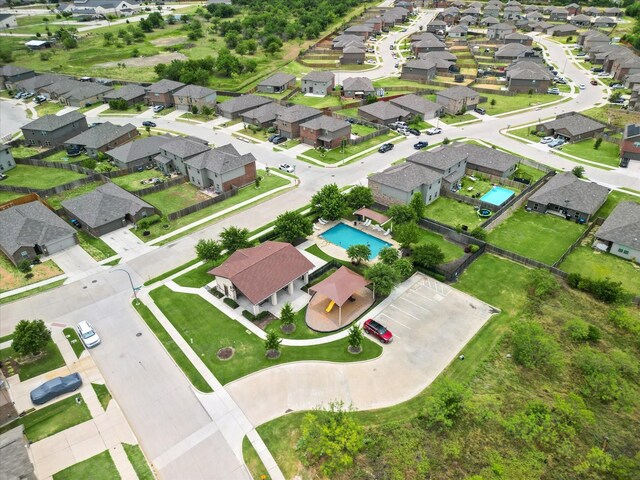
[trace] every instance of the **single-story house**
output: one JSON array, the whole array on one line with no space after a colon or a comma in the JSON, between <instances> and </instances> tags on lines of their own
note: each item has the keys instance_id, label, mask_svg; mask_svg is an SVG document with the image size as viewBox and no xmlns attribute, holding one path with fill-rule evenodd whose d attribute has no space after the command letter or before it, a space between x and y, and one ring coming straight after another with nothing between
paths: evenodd
<instances>
[{"instance_id":1,"label":"single-story house","mask_svg":"<svg viewBox=\"0 0 640 480\"><path fill-rule=\"evenodd\" d=\"M46 115L35 120L21 127L24 137L26 145L45 147L54 147L58 145L62 145L65 141L83 132L88 129L86 118L84 115L76 111L72 111L62 115Z\"/></svg>"},{"instance_id":2,"label":"single-story house","mask_svg":"<svg viewBox=\"0 0 640 480\"><path fill-rule=\"evenodd\" d=\"M508 35L516 31L516 27L513 25L505 23L497 23L499 24L489 25L487 31L487 37L491 40L502 40Z\"/></svg>"},{"instance_id":3,"label":"single-story house","mask_svg":"<svg viewBox=\"0 0 640 480\"><path fill-rule=\"evenodd\" d=\"M7 84L6 87L14 90L23 92L28 91L40 94L42 88L57 82L65 78L63 76L55 74L44 74L40 75L37 75L33 77L18 81L11 85Z\"/></svg>"},{"instance_id":4,"label":"single-story house","mask_svg":"<svg viewBox=\"0 0 640 480\"><path fill-rule=\"evenodd\" d=\"M555 7L551 9L549 13L549 17L550 21L555 22L559 22L566 21L568 17L569 13L567 9L562 7Z\"/></svg>"},{"instance_id":5,"label":"single-story house","mask_svg":"<svg viewBox=\"0 0 640 480\"><path fill-rule=\"evenodd\" d=\"M578 30L575 25L565 24L557 25L547 29L546 33L555 36L572 36L577 34Z\"/></svg>"},{"instance_id":6,"label":"single-story house","mask_svg":"<svg viewBox=\"0 0 640 480\"><path fill-rule=\"evenodd\" d=\"M321 111L314 108L303 105L292 105L276 115L276 120L274 124L280 135L290 139L298 138L300 135L300 125L324 114Z\"/></svg>"},{"instance_id":7,"label":"single-story house","mask_svg":"<svg viewBox=\"0 0 640 480\"><path fill-rule=\"evenodd\" d=\"M27 203L13 206L0 211L0 249L10 260L15 266L24 260L32 260L41 255L47 256L59 252L76 244L76 230L64 221L49 208L39 201Z\"/></svg>"},{"instance_id":8,"label":"single-story house","mask_svg":"<svg viewBox=\"0 0 640 480\"><path fill-rule=\"evenodd\" d=\"M371 190L374 198L377 203L388 206L399 204L408 204L415 193L421 192L426 205L430 204L440 196L442 181L442 175L436 171L414 163L406 162L399 165L390 167L381 172L371 175L368 179L368 186Z\"/></svg>"},{"instance_id":9,"label":"single-story house","mask_svg":"<svg viewBox=\"0 0 640 480\"><path fill-rule=\"evenodd\" d=\"M103 102L103 98L104 94L113 91L113 87L91 82L79 82L81 85L77 85L72 89L58 96L59 102L64 105L70 106L81 107Z\"/></svg>"},{"instance_id":10,"label":"single-story house","mask_svg":"<svg viewBox=\"0 0 640 480\"><path fill-rule=\"evenodd\" d=\"M444 107L441 105L428 100L425 98L415 94L409 94L394 98L388 102L402 109L406 110L414 116L419 115L424 120L432 119L441 116L444 112Z\"/></svg>"},{"instance_id":11,"label":"single-story house","mask_svg":"<svg viewBox=\"0 0 640 480\"><path fill-rule=\"evenodd\" d=\"M351 124L343 120L330 116L322 115L300 125L300 136L301 142L316 147L323 147L328 149L332 149L341 146L342 142L349 140L351 133Z\"/></svg>"},{"instance_id":12,"label":"single-story house","mask_svg":"<svg viewBox=\"0 0 640 480\"><path fill-rule=\"evenodd\" d=\"M183 110L192 111L194 106L200 110L205 106L213 110L216 104L216 91L206 87L195 85L187 85L182 88L174 92L173 96L176 108L179 110Z\"/></svg>"},{"instance_id":13,"label":"single-story house","mask_svg":"<svg viewBox=\"0 0 640 480\"><path fill-rule=\"evenodd\" d=\"M447 113L454 115L460 112L474 109L479 103L479 94L470 88L462 86L455 86L436 92L436 103L442 105Z\"/></svg>"},{"instance_id":14,"label":"single-story house","mask_svg":"<svg viewBox=\"0 0 640 480\"><path fill-rule=\"evenodd\" d=\"M369 25L365 24L360 24L351 26L344 30L344 33L347 34L359 36L366 40L373 32L373 27Z\"/></svg>"},{"instance_id":15,"label":"single-story house","mask_svg":"<svg viewBox=\"0 0 640 480\"><path fill-rule=\"evenodd\" d=\"M335 73L328 71L313 71L302 78L301 89L302 93L306 94L323 95L328 95L335 88Z\"/></svg>"},{"instance_id":16,"label":"single-story house","mask_svg":"<svg viewBox=\"0 0 640 480\"><path fill-rule=\"evenodd\" d=\"M591 25L591 17L587 15L583 14L579 14L572 17L569 21L570 23L579 27L590 27Z\"/></svg>"},{"instance_id":17,"label":"single-story house","mask_svg":"<svg viewBox=\"0 0 640 480\"><path fill-rule=\"evenodd\" d=\"M506 68L506 77L508 84L508 88L509 92L526 93L532 91L536 93L545 93L552 85L554 75L546 68L539 63L534 61L527 61L526 59L517 62Z\"/></svg>"},{"instance_id":18,"label":"single-story house","mask_svg":"<svg viewBox=\"0 0 640 480\"><path fill-rule=\"evenodd\" d=\"M616 7L612 7L610 8L606 8L603 13L607 16L617 18L622 18L624 15L624 10L621 9Z\"/></svg>"},{"instance_id":19,"label":"single-story house","mask_svg":"<svg viewBox=\"0 0 640 480\"><path fill-rule=\"evenodd\" d=\"M513 33L509 34L504 37L504 44L511 44L515 43L530 46L532 45L533 41L532 37L518 32Z\"/></svg>"},{"instance_id":20,"label":"single-story house","mask_svg":"<svg viewBox=\"0 0 640 480\"><path fill-rule=\"evenodd\" d=\"M108 92L103 95L103 101L107 103L113 100L122 100L126 101L128 106L144 103L145 91L144 87L132 84L128 84L119 89Z\"/></svg>"},{"instance_id":21,"label":"single-story house","mask_svg":"<svg viewBox=\"0 0 640 480\"><path fill-rule=\"evenodd\" d=\"M277 114L282 113L287 108L277 103L271 102L243 113L241 116L244 123L249 124L263 128L268 128L274 125Z\"/></svg>"},{"instance_id":22,"label":"single-story house","mask_svg":"<svg viewBox=\"0 0 640 480\"><path fill-rule=\"evenodd\" d=\"M422 82L426 82L432 79L436 76L437 62L435 59L412 59L403 64L402 67L401 78L414 81Z\"/></svg>"},{"instance_id":23,"label":"single-story house","mask_svg":"<svg viewBox=\"0 0 640 480\"><path fill-rule=\"evenodd\" d=\"M379 101L374 103L362 106L358 108L358 114L363 118L371 122L386 125L399 121L407 120L411 114L410 112L395 105L390 102L384 101Z\"/></svg>"},{"instance_id":24,"label":"single-story house","mask_svg":"<svg viewBox=\"0 0 640 480\"><path fill-rule=\"evenodd\" d=\"M625 201L618 204L597 231L595 235L596 240L596 244L601 243L606 246L606 251L614 255L640 263L640 204L632 201Z\"/></svg>"},{"instance_id":25,"label":"single-story house","mask_svg":"<svg viewBox=\"0 0 640 480\"><path fill-rule=\"evenodd\" d=\"M376 91L370 79L365 77L350 77L343 80L342 91L342 96L348 98L365 98L370 95L375 95Z\"/></svg>"},{"instance_id":26,"label":"single-story house","mask_svg":"<svg viewBox=\"0 0 640 480\"><path fill-rule=\"evenodd\" d=\"M422 53L432 52L437 51L443 51L447 50L446 44L438 39L432 34L423 33L421 38L411 43L411 47L412 53L417 56ZM427 35L433 36L433 38L426 38Z\"/></svg>"},{"instance_id":27,"label":"single-story house","mask_svg":"<svg viewBox=\"0 0 640 480\"><path fill-rule=\"evenodd\" d=\"M447 32L447 36L450 38L466 38L468 31L468 27L460 24L449 28L451 29Z\"/></svg>"},{"instance_id":28,"label":"single-story house","mask_svg":"<svg viewBox=\"0 0 640 480\"><path fill-rule=\"evenodd\" d=\"M541 22L536 22L530 23L526 29L527 31L544 32L545 32L552 27L553 27L553 24L543 21L539 21Z\"/></svg>"},{"instance_id":29,"label":"single-story house","mask_svg":"<svg viewBox=\"0 0 640 480\"><path fill-rule=\"evenodd\" d=\"M496 16L487 16L480 20L480 26L488 27L490 26L499 24L500 22Z\"/></svg>"},{"instance_id":30,"label":"single-story house","mask_svg":"<svg viewBox=\"0 0 640 480\"><path fill-rule=\"evenodd\" d=\"M296 76L279 72L257 83L259 84L255 87L257 92L266 93L280 93L285 91L290 88L295 88Z\"/></svg>"},{"instance_id":31,"label":"single-story house","mask_svg":"<svg viewBox=\"0 0 640 480\"><path fill-rule=\"evenodd\" d=\"M544 132L546 135L558 137L572 143L578 142L582 140L593 138L603 133L606 125L596 121L579 113L571 112L557 116L555 120L543 122L537 126L537 130Z\"/></svg>"},{"instance_id":32,"label":"single-story house","mask_svg":"<svg viewBox=\"0 0 640 480\"><path fill-rule=\"evenodd\" d=\"M4 13L0 14L0 30L6 30L4 29L14 28L18 26L17 19L15 14L7 13Z\"/></svg>"},{"instance_id":33,"label":"single-story house","mask_svg":"<svg viewBox=\"0 0 640 480\"><path fill-rule=\"evenodd\" d=\"M113 183L108 182L88 193L62 202L62 206L67 215L79 221L82 227L92 235L98 237L123 227L130 223L134 223L145 217L153 215L157 212L154 207L136 196Z\"/></svg>"},{"instance_id":34,"label":"single-story house","mask_svg":"<svg viewBox=\"0 0 640 480\"><path fill-rule=\"evenodd\" d=\"M518 43L509 43L504 45L497 49L494 55L496 61L505 62L509 62L527 55L533 55L534 51L533 51L532 47L528 46Z\"/></svg>"},{"instance_id":35,"label":"single-story house","mask_svg":"<svg viewBox=\"0 0 640 480\"><path fill-rule=\"evenodd\" d=\"M640 161L640 124L627 124L624 130L622 142L620 146L620 151L621 165L627 165L631 160ZM640 90L638 88L633 91L637 94Z\"/></svg>"},{"instance_id":36,"label":"single-story house","mask_svg":"<svg viewBox=\"0 0 640 480\"><path fill-rule=\"evenodd\" d=\"M227 144L190 157L183 162L190 182L199 188L211 188L217 193L225 192L236 188L240 188L253 183L256 177L256 160L253 154L249 153L241 155L232 144Z\"/></svg>"},{"instance_id":37,"label":"single-story house","mask_svg":"<svg viewBox=\"0 0 640 480\"><path fill-rule=\"evenodd\" d=\"M244 113L272 102L273 101L265 97L250 94L248 95L242 95L228 100L222 103L217 106L218 113L222 116L233 120L239 118Z\"/></svg>"},{"instance_id":38,"label":"single-story house","mask_svg":"<svg viewBox=\"0 0 640 480\"><path fill-rule=\"evenodd\" d=\"M268 241L255 247L240 249L235 252L224 262L219 266L207 272L215 277L216 282L215 289L237 302L240 294L247 298L253 307L254 315L259 313L261 304L269 299L272 305L278 304L278 292L286 288L289 294L293 294L296 280L302 279L301 287L309 282L308 274L314 267L313 263L289 243Z\"/></svg>"},{"instance_id":39,"label":"single-story house","mask_svg":"<svg viewBox=\"0 0 640 480\"><path fill-rule=\"evenodd\" d=\"M610 28L615 26L616 22L613 18L609 17L597 17L593 22L592 26L596 28Z\"/></svg>"},{"instance_id":40,"label":"single-story house","mask_svg":"<svg viewBox=\"0 0 640 480\"><path fill-rule=\"evenodd\" d=\"M602 15L602 11L599 9L595 7L587 7L582 10L582 13L593 17Z\"/></svg>"},{"instance_id":41,"label":"single-story house","mask_svg":"<svg viewBox=\"0 0 640 480\"><path fill-rule=\"evenodd\" d=\"M107 151L106 154L115 164L118 169L130 168L153 165L153 160L160 152L160 147L167 142L176 138L168 134L163 135L158 135L141 138Z\"/></svg>"},{"instance_id":42,"label":"single-story house","mask_svg":"<svg viewBox=\"0 0 640 480\"><path fill-rule=\"evenodd\" d=\"M65 145L81 147L85 148L87 155L95 157L101 152L105 152L125 144L133 140L139 133L136 127L130 123L123 126L115 125L110 122L104 122L89 129L65 141Z\"/></svg>"},{"instance_id":43,"label":"single-story house","mask_svg":"<svg viewBox=\"0 0 640 480\"><path fill-rule=\"evenodd\" d=\"M4 173L16 166L16 164L11 152L9 145L3 144L0 147L0 173Z\"/></svg>"},{"instance_id":44,"label":"single-story house","mask_svg":"<svg viewBox=\"0 0 640 480\"><path fill-rule=\"evenodd\" d=\"M36 75L33 70L17 66L11 65L5 65L0 68L0 89L11 89L12 85L23 80L34 77Z\"/></svg>"},{"instance_id":45,"label":"single-story house","mask_svg":"<svg viewBox=\"0 0 640 480\"><path fill-rule=\"evenodd\" d=\"M474 16L470 15L466 15L459 19L459 25L465 26L468 27L474 25L478 22L478 18Z\"/></svg>"},{"instance_id":46,"label":"single-story house","mask_svg":"<svg viewBox=\"0 0 640 480\"><path fill-rule=\"evenodd\" d=\"M527 202L527 209L539 213L549 213L584 224L589 221L590 217L596 213L606 200L609 190L605 187L596 183L581 180L570 172L557 174L530 196Z\"/></svg>"},{"instance_id":47,"label":"single-story house","mask_svg":"<svg viewBox=\"0 0 640 480\"><path fill-rule=\"evenodd\" d=\"M173 95L174 93L184 87L186 87L184 83L166 79L163 79L145 88L146 93L145 96L145 104L153 106L162 106L166 108L174 107L175 101Z\"/></svg>"}]
</instances>

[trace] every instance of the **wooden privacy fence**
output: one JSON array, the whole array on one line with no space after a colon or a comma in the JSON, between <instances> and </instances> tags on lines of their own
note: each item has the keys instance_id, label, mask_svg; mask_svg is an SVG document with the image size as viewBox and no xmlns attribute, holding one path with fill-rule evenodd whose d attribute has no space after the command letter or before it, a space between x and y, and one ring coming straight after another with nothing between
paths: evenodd
<instances>
[{"instance_id":1,"label":"wooden privacy fence","mask_svg":"<svg viewBox=\"0 0 640 480\"><path fill-rule=\"evenodd\" d=\"M26 187L6 185L0 184L0 191L29 194L27 193L37 193L41 198L71 190L95 181L100 181L102 178L100 174L94 173L94 174L65 184L45 189L38 189Z\"/></svg>"},{"instance_id":2,"label":"wooden privacy fence","mask_svg":"<svg viewBox=\"0 0 640 480\"><path fill-rule=\"evenodd\" d=\"M557 267L566 259L566 257L570 254L579 246L580 246L583 240L594 230L596 226L601 226L605 219L601 217L598 217L588 225L588 227L579 237L562 255L552 266Z\"/></svg>"},{"instance_id":3,"label":"wooden privacy fence","mask_svg":"<svg viewBox=\"0 0 640 480\"><path fill-rule=\"evenodd\" d=\"M131 193L139 197L140 197L168 189L168 188L185 183L187 180L186 176L181 175L175 178L167 180L162 183L151 186Z\"/></svg>"},{"instance_id":4,"label":"wooden privacy fence","mask_svg":"<svg viewBox=\"0 0 640 480\"><path fill-rule=\"evenodd\" d=\"M234 186L232 189L217 196L203 201L167 215L168 220L171 221L176 220L180 218L203 209L210 206L225 200L237 194L239 189Z\"/></svg>"},{"instance_id":5,"label":"wooden privacy fence","mask_svg":"<svg viewBox=\"0 0 640 480\"><path fill-rule=\"evenodd\" d=\"M16 164L34 166L49 168L61 169L68 170L83 174L91 175L96 173L95 171L81 166L77 164L72 163L52 162L45 161L35 158L24 158L22 159L15 159Z\"/></svg>"}]
</instances>

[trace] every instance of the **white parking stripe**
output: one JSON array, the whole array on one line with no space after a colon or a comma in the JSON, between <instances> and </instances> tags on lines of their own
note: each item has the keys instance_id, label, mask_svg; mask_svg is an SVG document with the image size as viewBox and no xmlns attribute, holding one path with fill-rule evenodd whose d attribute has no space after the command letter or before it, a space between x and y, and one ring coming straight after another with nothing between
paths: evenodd
<instances>
[{"instance_id":1,"label":"white parking stripe","mask_svg":"<svg viewBox=\"0 0 640 480\"><path fill-rule=\"evenodd\" d=\"M410 329L412 328L400 322L396 319L395 318L383 313L380 315L383 316L387 318L388 320L388 322L393 322L397 323L402 326L408 329Z\"/></svg>"},{"instance_id":2,"label":"white parking stripe","mask_svg":"<svg viewBox=\"0 0 640 480\"><path fill-rule=\"evenodd\" d=\"M405 311L393 304L390 304L388 308L394 308L398 310L403 313L403 314L411 317L417 320L421 320L420 318L413 315Z\"/></svg>"},{"instance_id":3,"label":"white parking stripe","mask_svg":"<svg viewBox=\"0 0 640 480\"><path fill-rule=\"evenodd\" d=\"M402 300L407 302L421 309L426 311L427 313L431 313L431 310L427 308L413 302L412 302L406 298L403 297Z\"/></svg>"}]
</instances>

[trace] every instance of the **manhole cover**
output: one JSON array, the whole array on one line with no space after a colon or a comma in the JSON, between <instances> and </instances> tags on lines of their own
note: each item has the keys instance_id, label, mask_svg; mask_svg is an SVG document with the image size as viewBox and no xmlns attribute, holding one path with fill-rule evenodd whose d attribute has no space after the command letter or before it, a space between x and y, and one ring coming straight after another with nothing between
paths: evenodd
<instances>
[{"instance_id":1,"label":"manhole cover","mask_svg":"<svg viewBox=\"0 0 640 480\"><path fill-rule=\"evenodd\" d=\"M142 334L143 333L140 332L136 333L136 337L140 337Z\"/></svg>"},{"instance_id":2,"label":"manhole cover","mask_svg":"<svg viewBox=\"0 0 640 480\"><path fill-rule=\"evenodd\" d=\"M97 283L97 280L93 280L92 283Z\"/></svg>"},{"instance_id":3,"label":"manhole cover","mask_svg":"<svg viewBox=\"0 0 640 480\"><path fill-rule=\"evenodd\" d=\"M83 289L87 289L87 286L83 286Z\"/></svg>"}]
</instances>

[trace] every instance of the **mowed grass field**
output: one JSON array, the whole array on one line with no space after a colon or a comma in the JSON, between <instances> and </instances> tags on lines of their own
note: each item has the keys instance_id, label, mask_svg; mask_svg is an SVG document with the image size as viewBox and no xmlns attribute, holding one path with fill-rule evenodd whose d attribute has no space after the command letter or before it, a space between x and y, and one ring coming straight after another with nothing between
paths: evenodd
<instances>
[{"instance_id":1,"label":"mowed grass field","mask_svg":"<svg viewBox=\"0 0 640 480\"><path fill-rule=\"evenodd\" d=\"M45 189L68 183L85 177L85 175L68 170L27 165L18 165L7 173L7 179L3 180L3 184L7 185L28 187L36 189Z\"/></svg>"}]
</instances>

